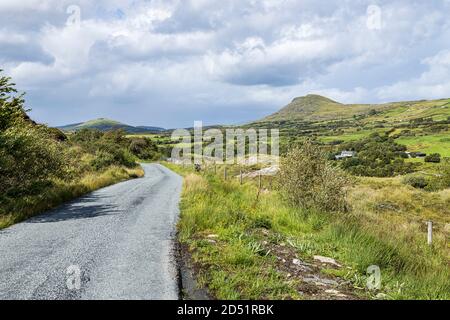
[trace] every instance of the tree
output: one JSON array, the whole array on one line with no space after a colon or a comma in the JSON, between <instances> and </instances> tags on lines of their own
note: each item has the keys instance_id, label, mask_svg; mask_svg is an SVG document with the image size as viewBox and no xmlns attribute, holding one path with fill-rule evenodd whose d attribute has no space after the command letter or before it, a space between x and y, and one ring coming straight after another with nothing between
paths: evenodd
<instances>
[{"instance_id":1,"label":"tree","mask_svg":"<svg viewBox=\"0 0 450 320\"><path fill-rule=\"evenodd\" d=\"M387 177L412 172L414 168L414 164L403 161L406 157L406 146L398 144L391 137L374 133L368 137L357 141L348 142L341 147L340 150L352 150L357 152L357 157L345 160L341 162L341 167L345 170L355 175L366 176Z\"/></svg>"},{"instance_id":2,"label":"tree","mask_svg":"<svg viewBox=\"0 0 450 320\"><path fill-rule=\"evenodd\" d=\"M17 92L10 78L2 76L0 82L0 194L19 193L29 193L33 192L33 187L37 185L46 183L51 179L55 177L63 177L65 164L64 153L60 150L58 142L52 137L50 132L47 127L37 125L29 119L24 108L24 103L23 94L17 96Z\"/></svg>"},{"instance_id":3,"label":"tree","mask_svg":"<svg viewBox=\"0 0 450 320\"><path fill-rule=\"evenodd\" d=\"M287 154L281 161L279 180L280 191L283 197L292 205L308 209L315 209L330 212L345 211L349 208L346 198L347 190L351 183L348 177L338 168L331 165L326 159L326 154L317 146L308 140L301 145L290 150Z\"/></svg>"},{"instance_id":4,"label":"tree","mask_svg":"<svg viewBox=\"0 0 450 320\"><path fill-rule=\"evenodd\" d=\"M24 102L23 98L24 94L17 95L17 91L14 86L16 85L11 82L11 78L3 76L0 76L0 130L5 130L16 122L25 119L25 111L23 107ZM3 70L0 69L0 75Z\"/></svg>"}]
</instances>

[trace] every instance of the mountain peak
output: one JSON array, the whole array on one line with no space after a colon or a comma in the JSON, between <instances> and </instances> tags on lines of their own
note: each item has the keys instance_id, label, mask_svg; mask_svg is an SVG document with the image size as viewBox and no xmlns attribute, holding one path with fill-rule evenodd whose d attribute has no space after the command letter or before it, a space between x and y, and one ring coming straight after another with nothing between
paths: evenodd
<instances>
[{"instance_id":1,"label":"mountain peak","mask_svg":"<svg viewBox=\"0 0 450 320\"><path fill-rule=\"evenodd\" d=\"M291 103L276 113L262 120L265 121L273 121L296 120L311 120L323 117L325 114L327 118L330 114L334 117L345 105L323 96L315 94L311 94L293 99Z\"/></svg>"},{"instance_id":2,"label":"mountain peak","mask_svg":"<svg viewBox=\"0 0 450 320\"><path fill-rule=\"evenodd\" d=\"M293 99L292 103L298 102L315 103L319 103L317 104L324 103L332 103L339 104L339 103L329 98L316 94L308 94L308 95L300 97L297 97Z\"/></svg>"}]
</instances>

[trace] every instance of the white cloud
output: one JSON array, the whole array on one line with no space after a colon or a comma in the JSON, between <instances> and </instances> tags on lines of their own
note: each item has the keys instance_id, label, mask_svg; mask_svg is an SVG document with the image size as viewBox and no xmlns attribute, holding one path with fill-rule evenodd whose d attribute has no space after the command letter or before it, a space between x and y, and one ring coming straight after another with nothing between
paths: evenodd
<instances>
[{"instance_id":1,"label":"white cloud","mask_svg":"<svg viewBox=\"0 0 450 320\"><path fill-rule=\"evenodd\" d=\"M142 1L34 0L14 1L2 0L0 4L0 64L29 95L29 102L39 119L53 124L85 120L96 115L116 117L125 121L171 126L188 125L195 119L202 119L206 122L240 122L261 117L277 109L297 96L314 92L345 102L376 102L389 100L444 97L450 96L449 59L447 44L450 40L449 1L432 1L380 0L376 2L381 9L381 29L367 29L367 8L373 1L286 0L280 1L233 0L224 2L200 0ZM67 7L73 4L80 6L82 22L79 28L66 26Z\"/></svg>"},{"instance_id":2,"label":"white cloud","mask_svg":"<svg viewBox=\"0 0 450 320\"><path fill-rule=\"evenodd\" d=\"M406 81L402 81L390 86L386 86L378 89L378 96L382 99L386 100L389 99L394 100L399 98L406 99L416 98L425 99L450 97L450 50L445 50L431 57L425 59L421 62L427 66L427 70L417 77Z\"/></svg>"}]
</instances>

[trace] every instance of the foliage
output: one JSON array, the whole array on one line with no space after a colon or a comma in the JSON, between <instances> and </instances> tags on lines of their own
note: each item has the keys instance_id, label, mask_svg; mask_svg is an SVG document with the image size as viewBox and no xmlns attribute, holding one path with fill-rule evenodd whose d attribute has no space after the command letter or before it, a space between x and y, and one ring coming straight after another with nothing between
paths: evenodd
<instances>
[{"instance_id":1,"label":"foliage","mask_svg":"<svg viewBox=\"0 0 450 320\"><path fill-rule=\"evenodd\" d=\"M349 282L349 293L352 287L366 288L367 269L371 264L380 266L383 278L380 291L371 292L358 289L363 298L373 297L384 292L386 299L449 299L450 288L447 249L448 242L445 231L440 228L435 229L433 249L426 244L426 230L417 211L425 212L423 219L431 219L437 222L449 221L448 193L432 193L391 184L392 179L360 178L358 185L350 190L349 200L353 208L352 214L339 214L327 215L315 210L302 210L283 201L277 191L258 192L258 182L241 184L234 179L223 180L220 175L208 174L196 175L191 168L167 165L186 177L181 206L181 218L179 224L179 235L181 243L189 250L196 267L196 274L200 286L205 286L214 297L221 299L308 299L310 290L302 288L302 277L285 269L290 263L279 263L285 252L293 252L293 257L311 263L315 254L334 258L344 267L333 270L334 274ZM387 201L395 203L396 210L382 215L376 204ZM320 278L329 270L321 269ZM386 181L386 185L380 185L380 180ZM373 181L367 186L365 181Z\"/></svg>"},{"instance_id":2,"label":"foliage","mask_svg":"<svg viewBox=\"0 0 450 320\"><path fill-rule=\"evenodd\" d=\"M368 137L356 141L348 142L340 148L343 150L350 150L358 152L356 158L347 159L342 162L342 168L348 172L358 176L389 177L413 172L415 164L405 162L406 154L406 147L398 144L393 139L386 135L382 135L375 133Z\"/></svg>"},{"instance_id":3,"label":"foliage","mask_svg":"<svg viewBox=\"0 0 450 320\"><path fill-rule=\"evenodd\" d=\"M318 147L314 145L308 140L304 144L289 151L286 156L281 161L279 180L280 189L284 198L292 205L304 208L312 208L329 212L341 211L345 211L349 208L346 199L346 191L350 185L350 181L340 169L332 166L326 159L325 153Z\"/></svg>"},{"instance_id":4,"label":"foliage","mask_svg":"<svg viewBox=\"0 0 450 320\"><path fill-rule=\"evenodd\" d=\"M20 195L26 193L34 193L37 187L48 183L50 179L64 176L65 164L65 154L57 140L52 138L50 131L44 126L37 126L28 119L24 111L22 95L15 97L9 95L16 92L9 78L3 77L0 80L0 175L2 183L0 185L0 194L5 195Z\"/></svg>"},{"instance_id":5,"label":"foliage","mask_svg":"<svg viewBox=\"0 0 450 320\"><path fill-rule=\"evenodd\" d=\"M433 153L435 154L431 154L425 157L424 161L428 163L440 163L441 161L441 155L437 153Z\"/></svg>"},{"instance_id":6,"label":"foliage","mask_svg":"<svg viewBox=\"0 0 450 320\"><path fill-rule=\"evenodd\" d=\"M429 184L429 183L425 177L421 176L407 176L403 179L403 183L407 185L409 185L415 188L421 189L425 189Z\"/></svg>"},{"instance_id":7,"label":"foliage","mask_svg":"<svg viewBox=\"0 0 450 320\"><path fill-rule=\"evenodd\" d=\"M160 155L158 151L158 147L148 138L127 138L125 131L120 129L104 132L97 130L87 129L83 129L72 134L69 140L83 147L86 151L96 155L96 159L93 160L93 166L98 169L111 165L119 165L132 166L137 158L144 160L154 160L158 159Z\"/></svg>"},{"instance_id":8,"label":"foliage","mask_svg":"<svg viewBox=\"0 0 450 320\"><path fill-rule=\"evenodd\" d=\"M67 137L64 133L57 129L38 124L30 119L24 106L24 94L18 94L10 78L1 76L0 82L0 228L9 225L29 216L49 208L47 204L58 204L64 200L94 189L98 185L105 185L131 177L124 168L136 168L136 157L129 148L131 142L125 136L123 131L102 132L93 130L83 130ZM78 189L80 182L87 177L92 177L91 181L96 181L92 187L88 182L86 188ZM139 154L150 155L150 146L146 144L139 149ZM29 199L35 199L27 208L26 204ZM59 188L69 188L70 190L60 190ZM61 198L59 194L69 194ZM133 177L138 175L132 173Z\"/></svg>"},{"instance_id":9,"label":"foliage","mask_svg":"<svg viewBox=\"0 0 450 320\"><path fill-rule=\"evenodd\" d=\"M60 177L64 177L65 161L65 154L61 151L57 141L52 140L48 137L46 132L29 124L23 124L23 126L13 126L4 131L0 132L0 175L2 178L2 183L0 186L0 192L5 194L31 192L30 188L35 185L39 185L52 178Z\"/></svg>"},{"instance_id":10,"label":"foliage","mask_svg":"<svg viewBox=\"0 0 450 320\"><path fill-rule=\"evenodd\" d=\"M450 188L450 159L447 158L442 161L441 162L438 166L437 170L437 174L436 174L430 179L429 184L427 187L427 190L432 191L437 191L446 189Z\"/></svg>"},{"instance_id":11,"label":"foliage","mask_svg":"<svg viewBox=\"0 0 450 320\"><path fill-rule=\"evenodd\" d=\"M0 131L3 131L12 126L17 122L23 120L25 112L23 108L23 95L17 95L17 91L14 86L16 86L11 82L11 78L3 76L0 76Z\"/></svg>"},{"instance_id":12,"label":"foliage","mask_svg":"<svg viewBox=\"0 0 450 320\"><path fill-rule=\"evenodd\" d=\"M130 140L129 149L131 153L144 160L156 160L159 156L159 152L158 147L151 139L147 138L131 138Z\"/></svg>"}]
</instances>

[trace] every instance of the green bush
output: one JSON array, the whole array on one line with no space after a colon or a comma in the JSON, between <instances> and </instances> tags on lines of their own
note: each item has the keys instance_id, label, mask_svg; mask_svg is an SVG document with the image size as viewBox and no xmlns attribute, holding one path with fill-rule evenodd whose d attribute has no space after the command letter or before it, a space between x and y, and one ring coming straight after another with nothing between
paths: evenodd
<instances>
[{"instance_id":1,"label":"green bush","mask_svg":"<svg viewBox=\"0 0 450 320\"><path fill-rule=\"evenodd\" d=\"M96 161L92 161L96 169L113 164L118 165L123 165L129 167L134 166L136 158L144 160L157 160L160 156L157 145L148 138L126 138L126 133L122 130L114 130L106 132L102 132L98 130L84 129L73 134L70 138L71 142L82 147L85 151L97 156L102 157ZM108 152L110 156L103 154Z\"/></svg>"},{"instance_id":2,"label":"green bush","mask_svg":"<svg viewBox=\"0 0 450 320\"><path fill-rule=\"evenodd\" d=\"M19 124L0 132L0 175L2 182L0 185L0 192L7 194L23 194L33 185L39 185L53 178L63 178L66 166L66 159L64 150L57 141L51 139L46 131L25 122Z\"/></svg>"},{"instance_id":3,"label":"green bush","mask_svg":"<svg viewBox=\"0 0 450 320\"><path fill-rule=\"evenodd\" d=\"M441 182L442 188L450 188L450 159L449 160L448 158L443 161L439 168L439 173L440 177L439 177Z\"/></svg>"},{"instance_id":4,"label":"green bush","mask_svg":"<svg viewBox=\"0 0 450 320\"><path fill-rule=\"evenodd\" d=\"M432 191L436 191L445 189L450 188L450 159L446 159L440 163L438 167L438 174L434 176L431 180L429 185L426 190Z\"/></svg>"},{"instance_id":5,"label":"green bush","mask_svg":"<svg viewBox=\"0 0 450 320\"><path fill-rule=\"evenodd\" d=\"M403 179L403 183L407 185L409 185L415 188L421 189L425 189L429 184L429 183L425 177L421 176L408 176Z\"/></svg>"},{"instance_id":6,"label":"green bush","mask_svg":"<svg viewBox=\"0 0 450 320\"><path fill-rule=\"evenodd\" d=\"M303 145L292 149L281 161L279 180L279 185L281 193L286 200L292 205L308 209L315 209L329 212L348 211L348 204L346 198L346 191L350 184L348 177L338 168L332 166L326 159L326 154L317 146L313 145L310 141L306 141Z\"/></svg>"},{"instance_id":7,"label":"green bush","mask_svg":"<svg viewBox=\"0 0 450 320\"><path fill-rule=\"evenodd\" d=\"M105 169L111 166L119 166L134 167L136 158L129 150L130 140L125 137L125 132L118 130L105 133L95 130L82 130L69 136L57 129L37 124L29 118L24 107L23 95L18 94L9 77L0 77L0 193L6 202L6 197L16 198L24 195L37 194L48 187L57 179L69 181L76 180L86 173Z\"/></svg>"},{"instance_id":8,"label":"green bush","mask_svg":"<svg viewBox=\"0 0 450 320\"><path fill-rule=\"evenodd\" d=\"M45 126L39 126L29 119L23 107L23 95L17 95L13 85L8 77L0 77L0 189L0 193L4 195L17 195L35 193L37 187L47 185L52 178L63 178L66 166L66 159L63 146L53 137L54 133Z\"/></svg>"},{"instance_id":9,"label":"green bush","mask_svg":"<svg viewBox=\"0 0 450 320\"><path fill-rule=\"evenodd\" d=\"M354 175L362 176L385 177L390 177L410 173L414 171L416 164L403 161L407 158L405 151L406 147L398 144L390 137L386 135L382 135L375 133L368 137L357 141L348 142L341 147L340 150L352 150L357 152L357 158L353 158L347 159L341 162L341 167L348 172Z\"/></svg>"},{"instance_id":10,"label":"green bush","mask_svg":"<svg viewBox=\"0 0 450 320\"><path fill-rule=\"evenodd\" d=\"M139 158L145 160L155 160L159 158L160 154L159 154L157 145L151 140L147 138L132 138L130 139L129 148L130 152Z\"/></svg>"},{"instance_id":11,"label":"green bush","mask_svg":"<svg viewBox=\"0 0 450 320\"><path fill-rule=\"evenodd\" d=\"M437 153L433 154L431 154L425 157L424 161L428 163L440 163L441 161L441 155Z\"/></svg>"}]
</instances>

